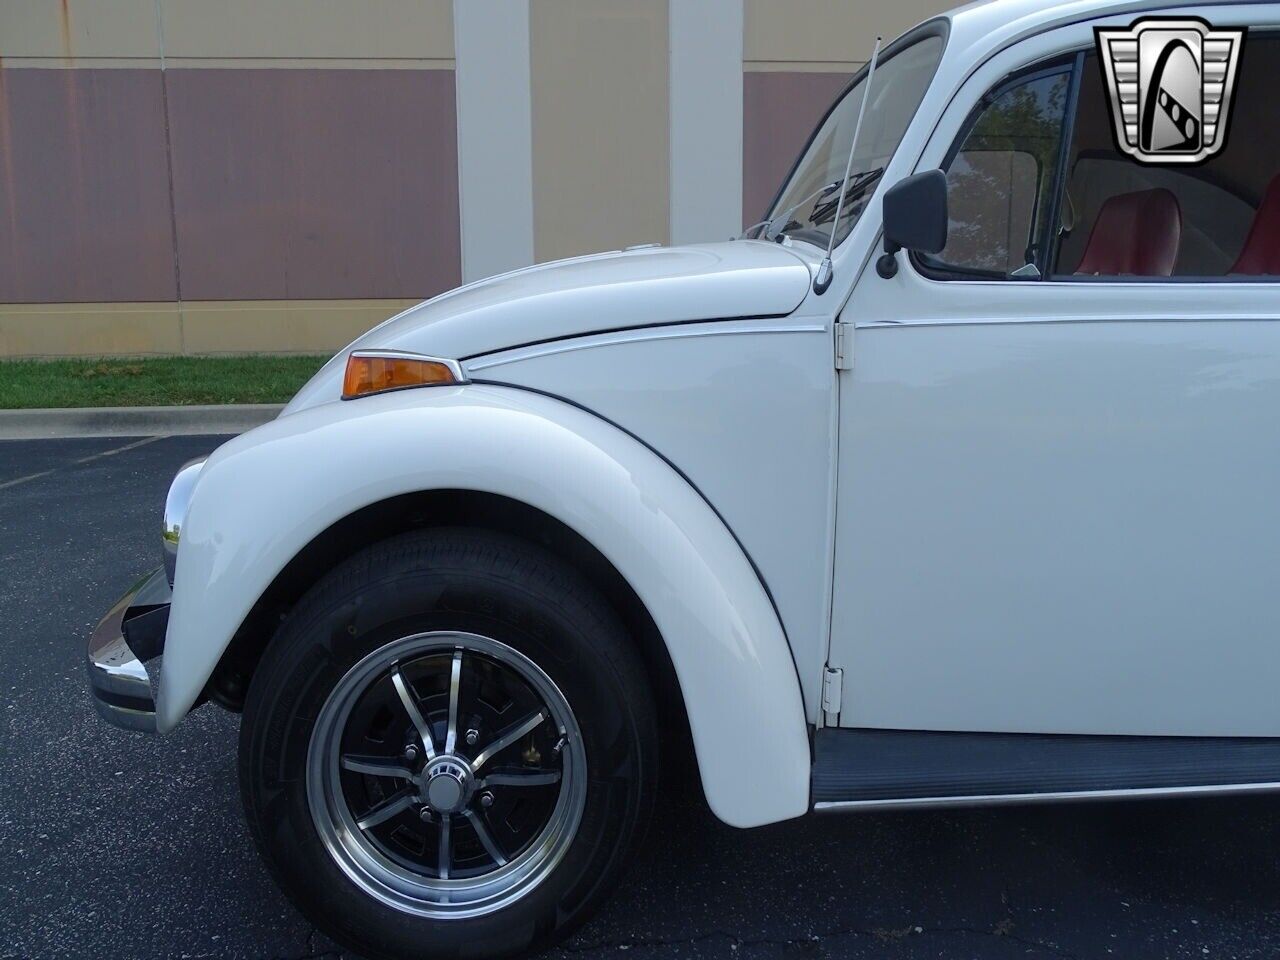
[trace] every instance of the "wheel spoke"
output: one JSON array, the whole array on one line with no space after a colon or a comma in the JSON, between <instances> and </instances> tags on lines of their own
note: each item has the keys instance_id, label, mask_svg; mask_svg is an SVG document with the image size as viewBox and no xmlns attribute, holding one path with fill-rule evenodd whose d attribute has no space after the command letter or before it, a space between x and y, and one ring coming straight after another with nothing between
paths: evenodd
<instances>
[{"instance_id":1,"label":"wheel spoke","mask_svg":"<svg viewBox=\"0 0 1280 960\"><path fill-rule=\"evenodd\" d=\"M362 830L367 830L385 821L411 806L414 800L414 791L410 788L406 787L393 794L377 805L355 824Z\"/></svg>"},{"instance_id":2,"label":"wheel spoke","mask_svg":"<svg viewBox=\"0 0 1280 960\"><path fill-rule=\"evenodd\" d=\"M420 915L440 920L486 916L538 888L574 846L590 792L586 746L572 707L542 667L494 638L446 629L391 638L341 676L314 715L314 730L306 749L305 788L317 838L351 882L380 899L384 890Z\"/></svg>"},{"instance_id":3,"label":"wheel spoke","mask_svg":"<svg viewBox=\"0 0 1280 960\"><path fill-rule=\"evenodd\" d=\"M463 653L461 649L457 649L453 657L451 671L449 709L445 753L450 754L455 752L457 740L457 724L459 708L461 674Z\"/></svg>"},{"instance_id":4,"label":"wheel spoke","mask_svg":"<svg viewBox=\"0 0 1280 960\"><path fill-rule=\"evenodd\" d=\"M412 779L414 775L410 769L404 766L400 758L390 758L349 754L341 757L341 765L344 769L354 772L380 777L390 777L404 779Z\"/></svg>"},{"instance_id":5,"label":"wheel spoke","mask_svg":"<svg viewBox=\"0 0 1280 960\"><path fill-rule=\"evenodd\" d=\"M493 773L484 778L479 785L483 787L502 786L527 787L554 784L561 780L561 771L538 769L532 769L527 771L513 770Z\"/></svg>"},{"instance_id":6,"label":"wheel spoke","mask_svg":"<svg viewBox=\"0 0 1280 960\"><path fill-rule=\"evenodd\" d=\"M540 711L509 727L476 756L471 764L472 770L479 770L481 766L495 755L503 750L540 725L546 718L546 711Z\"/></svg>"},{"instance_id":7,"label":"wheel spoke","mask_svg":"<svg viewBox=\"0 0 1280 960\"><path fill-rule=\"evenodd\" d=\"M397 664L392 672L391 677L393 684L404 707L415 727L423 744L425 755L428 761L435 758L435 752L433 740L429 725L425 721L413 696L401 673Z\"/></svg>"},{"instance_id":8,"label":"wheel spoke","mask_svg":"<svg viewBox=\"0 0 1280 960\"><path fill-rule=\"evenodd\" d=\"M452 846L451 829L452 815L444 812L441 816L439 829L438 870L440 879L449 879L452 862Z\"/></svg>"},{"instance_id":9,"label":"wheel spoke","mask_svg":"<svg viewBox=\"0 0 1280 960\"><path fill-rule=\"evenodd\" d=\"M463 812L473 827L479 840L486 851L498 866L502 866L507 863L507 859L497 845L484 822L483 818L471 809L464 809Z\"/></svg>"}]
</instances>

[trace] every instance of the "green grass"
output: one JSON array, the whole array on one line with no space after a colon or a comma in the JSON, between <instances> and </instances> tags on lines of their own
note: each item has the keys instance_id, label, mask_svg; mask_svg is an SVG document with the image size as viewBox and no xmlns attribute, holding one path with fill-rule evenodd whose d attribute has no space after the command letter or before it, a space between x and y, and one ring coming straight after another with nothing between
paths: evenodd
<instances>
[{"instance_id":1,"label":"green grass","mask_svg":"<svg viewBox=\"0 0 1280 960\"><path fill-rule=\"evenodd\" d=\"M251 355L228 357L172 357L133 359L0 360L0 409L62 407L131 406L286 402L320 367L328 357Z\"/></svg>"}]
</instances>

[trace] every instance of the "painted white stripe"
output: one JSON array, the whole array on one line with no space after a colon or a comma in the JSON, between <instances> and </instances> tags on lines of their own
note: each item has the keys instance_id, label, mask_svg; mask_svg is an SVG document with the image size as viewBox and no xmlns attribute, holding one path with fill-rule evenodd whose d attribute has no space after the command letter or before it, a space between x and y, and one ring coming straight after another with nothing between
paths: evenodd
<instances>
[{"instance_id":1,"label":"painted white stripe","mask_svg":"<svg viewBox=\"0 0 1280 960\"><path fill-rule=\"evenodd\" d=\"M83 464L131 450L138 447L149 444L162 439L167 439L167 434L147 437L125 445L97 453L71 461L71 466ZM0 484L0 490L11 488L24 483L52 475L62 468L58 467L52 469L16 478Z\"/></svg>"},{"instance_id":2,"label":"painted white stripe","mask_svg":"<svg viewBox=\"0 0 1280 960\"><path fill-rule=\"evenodd\" d=\"M466 283L533 263L533 206L529 22L528 0L454 0L454 24L462 275Z\"/></svg>"},{"instance_id":3,"label":"painted white stripe","mask_svg":"<svg viewBox=\"0 0 1280 960\"><path fill-rule=\"evenodd\" d=\"M722 240L742 232L743 67L743 0L703 0L669 4L670 78L670 235L673 243Z\"/></svg>"}]
</instances>

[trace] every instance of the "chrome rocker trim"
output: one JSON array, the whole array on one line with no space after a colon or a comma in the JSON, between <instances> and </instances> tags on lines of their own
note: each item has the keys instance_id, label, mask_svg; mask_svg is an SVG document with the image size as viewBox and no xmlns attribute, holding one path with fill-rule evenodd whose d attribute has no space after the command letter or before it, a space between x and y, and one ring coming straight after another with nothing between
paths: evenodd
<instances>
[{"instance_id":1,"label":"chrome rocker trim","mask_svg":"<svg viewBox=\"0 0 1280 960\"><path fill-rule=\"evenodd\" d=\"M171 592L165 570L160 568L138 580L111 609L94 630L88 642L87 665L90 692L100 716L118 728L156 733L156 710L154 696L145 664L163 651L171 598Z\"/></svg>"},{"instance_id":2,"label":"chrome rocker trim","mask_svg":"<svg viewBox=\"0 0 1280 960\"><path fill-rule=\"evenodd\" d=\"M866 812L909 809L960 808L1013 804L1055 803L1086 801L1111 801L1135 799L1173 799L1183 797L1228 796L1280 792L1280 782L1266 782L1222 784L1050 792L1035 792L1008 794L876 799L847 801L822 801L814 803L812 808L815 813Z\"/></svg>"}]
</instances>

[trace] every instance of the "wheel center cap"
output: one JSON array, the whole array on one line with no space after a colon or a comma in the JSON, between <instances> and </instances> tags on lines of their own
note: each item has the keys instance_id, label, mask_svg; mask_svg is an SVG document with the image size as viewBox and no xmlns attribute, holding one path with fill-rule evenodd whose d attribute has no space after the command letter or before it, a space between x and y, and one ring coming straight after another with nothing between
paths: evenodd
<instances>
[{"instance_id":1,"label":"wheel center cap","mask_svg":"<svg viewBox=\"0 0 1280 960\"><path fill-rule=\"evenodd\" d=\"M419 789L422 798L431 808L441 813L454 813L461 809L467 801L473 788L474 779L468 764L460 758L452 756L441 756L432 761L423 771Z\"/></svg>"}]
</instances>

